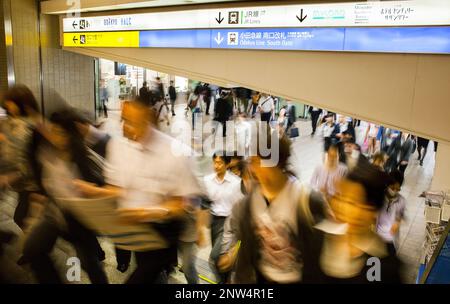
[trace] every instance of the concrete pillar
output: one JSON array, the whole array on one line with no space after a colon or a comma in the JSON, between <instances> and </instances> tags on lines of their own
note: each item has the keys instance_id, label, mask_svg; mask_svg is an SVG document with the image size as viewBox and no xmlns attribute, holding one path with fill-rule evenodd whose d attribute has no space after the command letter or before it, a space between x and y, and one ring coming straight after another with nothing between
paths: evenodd
<instances>
[{"instance_id":1,"label":"concrete pillar","mask_svg":"<svg viewBox=\"0 0 450 304\"><path fill-rule=\"evenodd\" d=\"M439 143L436 155L434 176L433 177L431 188L430 190L437 191L450 191L450 144L443 143Z\"/></svg>"}]
</instances>

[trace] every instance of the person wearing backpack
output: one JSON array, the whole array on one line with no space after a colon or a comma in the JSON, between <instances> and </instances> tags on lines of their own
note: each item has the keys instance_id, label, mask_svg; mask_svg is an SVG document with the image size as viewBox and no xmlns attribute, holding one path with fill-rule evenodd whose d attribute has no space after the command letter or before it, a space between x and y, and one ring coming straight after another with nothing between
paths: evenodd
<instances>
[{"instance_id":1,"label":"person wearing backpack","mask_svg":"<svg viewBox=\"0 0 450 304\"><path fill-rule=\"evenodd\" d=\"M195 120L198 116L201 111L201 106L202 98L201 93L202 87L198 84L195 88L193 93L191 93L188 99L187 105L192 114L192 127L193 131L195 127Z\"/></svg>"},{"instance_id":2,"label":"person wearing backpack","mask_svg":"<svg viewBox=\"0 0 450 304\"><path fill-rule=\"evenodd\" d=\"M234 206L231 215L225 224L221 255L218 264L221 271L234 270L233 283L270 283L293 284L303 282L319 282L323 280L319 265L318 257L321 250L321 233L312 226L329 216L330 212L327 204L319 193L312 191L297 180L287 169L291 146L290 140L284 137L278 139L279 153L279 160L276 166L266 167L262 161L272 156L261 155L261 151L250 158L250 168L257 181L251 194ZM267 142L271 142L270 137Z\"/></svg>"}]
</instances>

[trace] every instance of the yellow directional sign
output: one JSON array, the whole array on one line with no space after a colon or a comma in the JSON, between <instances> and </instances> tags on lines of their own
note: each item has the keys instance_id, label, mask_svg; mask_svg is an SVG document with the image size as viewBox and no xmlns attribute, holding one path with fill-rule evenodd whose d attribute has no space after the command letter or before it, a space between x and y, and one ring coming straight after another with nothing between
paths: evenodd
<instances>
[{"instance_id":1,"label":"yellow directional sign","mask_svg":"<svg viewBox=\"0 0 450 304\"><path fill-rule=\"evenodd\" d=\"M66 47L139 47L139 31L127 31L125 32L95 32L73 33L64 33L64 41L63 45Z\"/></svg>"}]
</instances>

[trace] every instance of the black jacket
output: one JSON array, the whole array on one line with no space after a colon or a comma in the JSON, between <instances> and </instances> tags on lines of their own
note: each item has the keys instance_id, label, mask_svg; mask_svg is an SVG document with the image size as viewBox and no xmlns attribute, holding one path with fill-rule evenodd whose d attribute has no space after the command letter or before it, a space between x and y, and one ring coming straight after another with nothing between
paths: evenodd
<instances>
[{"instance_id":1,"label":"black jacket","mask_svg":"<svg viewBox=\"0 0 450 304\"><path fill-rule=\"evenodd\" d=\"M139 90L139 96L141 100L145 102L148 106L152 105L153 101L153 97L151 91L146 87L141 87Z\"/></svg>"},{"instance_id":2,"label":"black jacket","mask_svg":"<svg viewBox=\"0 0 450 304\"><path fill-rule=\"evenodd\" d=\"M218 121L227 121L232 114L233 109L228 99L220 98L217 102L215 112L216 115L215 120Z\"/></svg>"},{"instance_id":3,"label":"black jacket","mask_svg":"<svg viewBox=\"0 0 450 304\"><path fill-rule=\"evenodd\" d=\"M170 99L171 100L176 100L177 96L176 90L175 87L171 86L170 86L168 91Z\"/></svg>"}]
</instances>

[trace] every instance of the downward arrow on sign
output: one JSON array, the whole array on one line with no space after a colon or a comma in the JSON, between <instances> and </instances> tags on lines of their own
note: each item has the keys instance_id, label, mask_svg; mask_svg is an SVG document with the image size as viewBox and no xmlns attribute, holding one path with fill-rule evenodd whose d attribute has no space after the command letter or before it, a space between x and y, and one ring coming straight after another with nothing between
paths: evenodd
<instances>
[{"instance_id":1,"label":"downward arrow on sign","mask_svg":"<svg viewBox=\"0 0 450 304\"><path fill-rule=\"evenodd\" d=\"M216 22L217 21L220 25L221 23L224 19L221 15L221 12L219 12L219 14L218 18L215 18Z\"/></svg>"},{"instance_id":2,"label":"downward arrow on sign","mask_svg":"<svg viewBox=\"0 0 450 304\"><path fill-rule=\"evenodd\" d=\"M303 9L301 9L300 16L300 18L297 14L296 16L299 21L302 22L307 18L307 17L306 13L303 17Z\"/></svg>"},{"instance_id":3,"label":"downward arrow on sign","mask_svg":"<svg viewBox=\"0 0 450 304\"><path fill-rule=\"evenodd\" d=\"M220 36L222 35L221 34L219 31L218 34L216 38L215 37L215 42L219 45L223 42L224 38Z\"/></svg>"}]
</instances>

